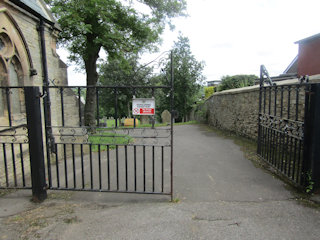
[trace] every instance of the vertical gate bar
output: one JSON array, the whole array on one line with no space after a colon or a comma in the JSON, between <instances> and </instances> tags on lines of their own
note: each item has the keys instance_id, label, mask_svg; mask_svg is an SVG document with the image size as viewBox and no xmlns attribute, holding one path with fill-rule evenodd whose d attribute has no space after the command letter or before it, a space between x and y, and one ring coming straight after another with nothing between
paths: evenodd
<instances>
[{"instance_id":1,"label":"vertical gate bar","mask_svg":"<svg viewBox=\"0 0 320 240\"><path fill-rule=\"evenodd\" d=\"M127 145L125 145L125 172L126 186L126 191L128 191L128 160L127 156L128 158L127 153Z\"/></svg>"},{"instance_id":2,"label":"vertical gate bar","mask_svg":"<svg viewBox=\"0 0 320 240\"><path fill-rule=\"evenodd\" d=\"M301 160L303 160L303 157L300 156L303 154L302 141L300 138L298 144L299 145L298 150L298 158L297 171L296 182L300 185L302 185L302 175L301 171L302 167L302 163Z\"/></svg>"},{"instance_id":3,"label":"vertical gate bar","mask_svg":"<svg viewBox=\"0 0 320 240\"><path fill-rule=\"evenodd\" d=\"M80 87L76 88L78 89L78 106L79 120L79 126L82 126L82 117L81 102L81 89Z\"/></svg>"},{"instance_id":4,"label":"vertical gate bar","mask_svg":"<svg viewBox=\"0 0 320 240\"><path fill-rule=\"evenodd\" d=\"M76 172L75 159L75 155L74 144L72 144L72 155L73 169L73 176L74 190L76 187Z\"/></svg>"},{"instance_id":5,"label":"vertical gate bar","mask_svg":"<svg viewBox=\"0 0 320 240\"><path fill-rule=\"evenodd\" d=\"M65 125L64 108L64 96L63 91L64 91L63 87L61 87L59 88L60 92L60 99L61 115L62 127L66 126ZM67 173L66 164L67 166L66 161L66 153L65 144L63 144L64 158L65 181L66 189L68 184L67 181Z\"/></svg>"},{"instance_id":6,"label":"vertical gate bar","mask_svg":"<svg viewBox=\"0 0 320 240\"><path fill-rule=\"evenodd\" d=\"M262 138L261 140L262 135L261 133L262 129L261 124L261 112L262 92L261 86L260 85L259 92L259 101L258 118L258 142L257 151L258 155L261 155L261 144L262 146L261 142Z\"/></svg>"},{"instance_id":7,"label":"vertical gate bar","mask_svg":"<svg viewBox=\"0 0 320 240\"><path fill-rule=\"evenodd\" d=\"M60 99L61 111L61 115L62 125L64 128L65 124L64 111L64 100L63 91L63 87L60 87Z\"/></svg>"},{"instance_id":8,"label":"vertical gate bar","mask_svg":"<svg viewBox=\"0 0 320 240\"><path fill-rule=\"evenodd\" d=\"M272 131L272 137L273 135L272 140L272 147L271 160L271 164L274 165L275 157L275 150L277 145L275 141L276 141L276 132L273 128Z\"/></svg>"},{"instance_id":9,"label":"vertical gate bar","mask_svg":"<svg viewBox=\"0 0 320 240\"><path fill-rule=\"evenodd\" d=\"M283 168L285 155L285 151L286 149L285 144L285 140L286 136L284 132L282 135L283 140L282 145L282 149L281 164L281 172L283 172Z\"/></svg>"},{"instance_id":10,"label":"vertical gate bar","mask_svg":"<svg viewBox=\"0 0 320 240\"><path fill-rule=\"evenodd\" d=\"M119 127L118 126L118 119L117 121L118 117L118 92L117 87L114 88L115 96L115 128Z\"/></svg>"},{"instance_id":11,"label":"vertical gate bar","mask_svg":"<svg viewBox=\"0 0 320 240\"><path fill-rule=\"evenodd\" d=\"M173 128L174 118L173 114L174 106L174 66L173 59L174 61L173 51L171 51L171 61L170 65L171 69L171 83L170 100L171 118L171 127L170 131L171 137L171 157L170 168L171 188L170 193L171 191L171 201L173 201Z\"/></svg>"},{"instance_id":12,"label":"vertical gate bar","mask_svg":"<svg viewBox=\"0 0 320 240\"><path fill-rule=\"evenodd\" d=\"M276 131L274 135L275 135L274 142L275 145L273 157L274 161L273 159L273 166L276 166L277 164L278 148L279 133Z\"/></svg>"},{"instance_id":13,"label":"vertical gate bar","mask_svg":"<svg viewBox=\"0 0 320 240\"><path fill-rule=\"evenodd\" d=\"M85 187L84 171L84 165L83 150L83 144L81 144L80 147L81 163L81 168L82 184L82 189L86 188Z\"/></svg>"},{"instance_id":14,"label":"vertical gate bar","mask_svg":"<svg viewBox=\"0 0 320 240\"><path fill-rule=\"evenodd\" d=\"M89 156L90 172L90 186L92 190L93 188L93 171L92 156L92 144L90 144L89 147Z\"/></svg>"},{"instance_id":15,"label":"vertical gate bar","mask_svg":"<svg viewBox=\"0 0 320 240\"><path fill-rule=\"evenodd\" d=\"M48 87L49 84L47 82L46 86L42 86L42 92L47 96L44 96L43 101L43 108L44 120L45 138L46 148L47 164L48 184L49 184L48 188L50 189L52 186L52 180L51 159L51 154L54 153L56 154L56 147L54 143L55 141L52 130L51 111L50 104L51 106L50 97L50 90Z\"/></svg>"},{"instance_id":16,"label":"vertical gate bar","mask_svg":"<svg viewBox=\"0 0 320 240\"><path fill-rule=\"evenodd\" d=\"M47 186L45 173L46 173L44 160L43 143L41 112L40 98L41 96L40 92L39 87L25 87L24 91L25 93L25 101L27 121L28 131L29 147L29 151L31 170L32 194L34 201L42 201L47 198L47 194L46 190Z\"/></svg>"},{"instance_id":17,"label":"vertical gate bar","mask_svg":"<svg viewBox=\"0 0 320 240\"><path fill-rule=\"evenodd\" d=\"M279 170L281 166L281 160L282 154L281 156L282 150L281 151L282 145L282 138L283 134L284 133L280 132L278 134L278 152L276 168Z\"/></svg>"},{"instance_id":18,"label":"vertical gate bar","mask_svg":"<svg viewBox=\"0 0 320 240\"><path fill-rule=\"evenodd\" d=\"M136 128L136 115L133 115L134 123L134 128ZM134 99L136 94L136 90L134 87L133 89L133 97Z\"/></svg>"},{"instance_id":19,"label":"vertical gate bar","mask_svg":"<svg viewBox=\"0 0 320 240\"><path fill-rule=\"evenodd\" d=\"M263 150L262 154L264 155L262 155L265 160L266 160L267 152L267 129L264 125L263 127Z\"/></svg>"},{"instance_id":20,"label":"vertical gate bar","mask_svg":"<svg viewBox=\"0 0 320 240\"><path fill-rule=\"evenodd\" d=\"M66 126L65 125L64 107L64 96L63 91L64 91L63 87L61 87L59 88L60 92L60 99L61 115L62 127ZM63 148L64 162L65 178L65 185L67 189L68 184L67 179L68 181L67 176L67 170L66 153L66 148L65 144L63 144Z\"/></svg>"},{"instance_id":21,"label":"vertical gate bar","mask_svg":"<svg viewBox=\"0 0 320 240\"><path fill-rule=\"evenodd\" d=\"M310 94L312 89L310 85L308 83L305 87L305 99L304 120L304 128L303 149L303 154L301 164L300 183L303 187L304 186L306 182L306 177L307 172L309 169L308 163L310 152L309 153L310 139L310 134L311 136L310 129L311 111L310 111L312 106L310 106L312 102L310 98L311 98Z\"/></svg>"},{"instance_id":22,"label":"vertical gate bar","mask_svg":"<svg viewBox=\"0 0 320 240\"><path fill-rule=\"evenodd\" d=\"M116 175L117 187L117 191L119 191L119 162L118 149L118 145L116 145Z\"/></svg>"},{"instance_id":23,"label":"vertical gate bar","mask_svg":"<svg viewBox=\"0 0 320 240\"><path fill-rule=\"evenodd\" d=\"M128 191L128 147L126 144L124 147L124 157L125 163L126 179L126 191Z\"/></svg>"},{"instance_id":24,"label":"vertical gate bar","mask_svg":"<svg viewBox=\"0 0 320 240\"><path fill-rule=\"evenodd\" d=\"M289 154L288 169L287 175L289 179L290 177L290 173L292 162L292 153L293 141L293 137L290 136L290 145L289 152L290 150Z\"/></svg>"},{"instance_id":25,"label":"vertical gate bar","mask_svg":"<svg viewBox=\"0 0 320 240\"><path fill-rule=\"evenodd\" d=\"M286 148L286 152L284 166L284 174L287 175L288 168L289 156L289 133L287 133Z\"/></svg>"},{"instance_id":26,"label":"vertical gate bar","mask_svg":"<svg viewBox=\"0 0 320 240\"><path fill-rule=\"evenodd\" d=\"M263 112L265 115L266 111L266 87L263 87L264 93L263 103L264 101L263 105L264 104L263 108Z\"/></svg>"},{"instance_id":27,"label":"vertical gate bar","mask_svg":"<svg viewBox=\"0 0 320 240\"><path fill-rule=\"evenodd\" d=\"M6 186L6 187L10 187L9 186L8 172L7 161L6 147L5 143L2 144L3 148L4 164L5 170Z\"/></svg>"},{"instance_id":28,"label":"vertical gate bar","mask_svg":"<svg viewBox=\"0 0 320 240\"><path fill-rule=\"evenodd\" d=\"M277 86L274 86L274 92L275 90L274 99L274 116L277 116Z\"/></svg>"},{"instance_id":29,"label":"vertical gate bar","mask_svg":"<svg viewBox=\"0 0 320 240\"><path fill-rule=\"evenodd\" d=\"M294 142L294 155L293 160L292 175L291 179L294 181L295 176L296 164L296 158L297 144L297 140L295 137ZM300 86L298 85L296 85L296 107L295 111L296 111L295 117L295 121L298 121L299 117L299 96Z\"/></svg>"},{"instance_id":30,"label":"vertical gate bar","mask_svg":"<svg viewBox=\"0 0 320 240\"><path fill-rule=\"evenodd\" d=\"M11 104L9 94L10 96L10 88L6 87L5 90L6 88L6 100L7 104L8 116L8 121L10 128L12 125L11 110Z\"/></svg>"},{"instance_id":31,"label":"vertical gate bar","mask_svg":"<svg viewBox=\"0 0 320 240\"><path fill-rule=\"evenodd\" d=\"M56 172L57 184L57 188L60 188L60 182L59 169L58 154L59 154L58 150L58 146L59 145L55 144L56 154Z\"/></svg>"},{"instance_id":32,"label":"vertical gate bar","mask_svg":"<svg viewBox=\"0 0 320 240\"><path fill-rule=\"evenodd\" d=\"M269 104L268 109L268 114L271 115L271 107L272 93L272 86L269 86L269 101L268 106Z\"/></svg>"},{"instance_id":33,"label":"vertical gate bar","mask_svg":"<svg viewBox=\"0 0 320 240\"><path fill-rule=\"evenodd\" d=\"M146 187L146 171L145 166L146 162L145 151L145 146L143 146L143 170L144 178L143 179L144 191L145 193Z\"/></svg>"},{"instance_id":34,"label":"vertical gate bar","mask_svg":"<svg viewBox=\"0 0 320 240\"><path fill-rule=\"evenodd\" d=\"M262 113L262 95L263 77L263 70L261 65L260 68L260 75L259 98L258 118L258 141L257 152L261 157L262 155L262 136L263 138L262 131L261 121Z\"/></svg>"},{"instance_id":35,"label":"vertical gate bar","mask_svg":"<svg viewBox=\"0 0 320 240\"><path fill-rule=\"evenodd\" d=\"M100 89L96 88L96 114L97 124L98 128L100 124L99 107L99 90Z\"/></svg>"},{"instance_id":36,"label":"vertical gate bar","mask_svg":"<svg viewBox=\"0 0 320 240\"><path fill-rule=\"evenodd\" d=\"M288 165L288 161L289 153L288 155L289 141L289 135L287 132L286 142L285 161L285 165L284 174L287 175ZM289 121L290 118L291 102L291 85L289 85L288 88L288 110L287 115Z\"/></svg>"},{"instance_id":37,"label":"vertical gate bar","mask_svg":"<svg viewBox=\"0 0 320 240\"><path fill-rule=\"evenodd\" d=\"M22 179L23 187L27 186L25 184L25 176L24 165L24 161L23 152L22 145L21 143L19 144L20 150L20 155L21 165Z\"/></svg>"},{"instance_id":38,"label":"vertical gate bar","mask_svg":"<svg viewBox=\"0 0 320 240\"><path fill-rule=\"evenodd\" d=\"M152 183L153 183L152 187L152 191L155 192L155 146L152 146Z\"/></svg>"},{"instance_id":39,"label":"vertical gate bar","mask_svg":"<svg viewBox=\"0 0 320 240\"><path fill-rule=\"evenodd\" d=\"M46 132L46 146L47 164L48 180L49 185L48 188L50 189L52 186L52 177L51 162L50 151L50 147L51 147L48 140L47 128L45 126ZM55 152L57 151L55 150L54 150Z\"/></svg>"},{"instance_id":40,"label":"vertical gate bar","mask_svg":"<svg viewBox=\"0 0 320 240\"><path fill-rule=\"evenodd\" d=\"M137 184L136 169L136 144L134 147L134 191L137 191Z\"/></svg>"},{"instance_id":41,"label":"vertical gate bar","mask_svg":"<svg viewBox=\"0 0 320 240\"><path fill-rule=\"evenodd\" d=\"M50 103L50 99L49 88L45 86L42 87L43 94L47 93L47 95L43 100L43 107L44 121L45 127L44 125L45 133L46 152L47 160L47 169L49 189L52 187L52 180L51 159L51 153L56 153L56 149L54 143L54 138L52 132L52 128Z\"/></svg>"},{"instance_id":42,"label":"vertical gate bar","mask_svg":"<svg viewBox=\"0 0 320 240\"><path fill-rule=\"evenodd\" d=\"M271 127L269 127L269 137L268 142L269 140L268 147L268 161L270 164L272 160L271 155L273 143L272 142L272 133L273 131Z\"/></svg>"},{"instance_id":43,"label":"vertical gate bar","mask_svg":"<svg viewBox=\"0 0 320 240\"><path fill-rule=\"evenodd\" d=\"M154 129L155 122L155 118L154 115L151 116L152 120L152 129ZM156 89L152 88L152 98L154 98L155 90Z\"/></svg>"},{"instance_id":44,"label":"vertical gate bar","mask_svg":"<svg viewBox=\"0 0 320 240\"><path fill-rule=\"evenodd\" d=\"M296 107L295 112L296 112L295 116L295 120L298 121L299 117L299 96L300 86L297 85L296 88Z\"/></svg>"},{"instance_id":45,"label":"vertical gate bar","mask_svg":"<svg viewBox=\"0 0 320 240\"><path fill-rule=\"evenodd\" d=\"M267 149L268 151L267 144L268 144L267 133L268 130L266 126L264 126L264 154L263 156L266 161L267 159Z\"/></svg>"},{"instance_id":46,"label":"vertical gate bar","mask_svg":"<svg viewBox=\"0 0 320 240\"><path fill-rule=\"evenodd\" d=\"M17 187L17 182L16 169L15 154L14 145L15 144L11 143L11 147L12 159L13 172L14 178L14 186Z\"/></svg>"},{"instance_id":47,"label":"vertical gate bar","mask_svg":"<svg viewBox=\"0 0 320 240\"><path fill-rule=\"evenodd\" d=\"M99 188L101 191L102 187L101 172L101 146L99 143L98 148L98 160L99 176Z\"/></svg>"},{"instance_id":48,"label":"vertical gate bar","mask_svg":"<svg viewBox=\"0 0 320 240\"><path fill-rule=\"evenodd\" d=\"M263 130L264 128L261 124L260 122L260 146L258 150L260 152L258 152L261 157L263 157L263 150L264 144L263 146L264 140Z\"/></svg>"},{"instance_id":49,"label":"vertical gate bar","mask_svg":"<svg viewBox=\"0 0 320 240\"><path fill-rule=\"evenodd\" d=\"M68 176L67 161L66 146L66 144L63 144L64 156L64 162L65 178L65 187L68 188Z\"/></svg>"},{"instance_id":50,"label":"vertical gate bar","mask_svg":"<svg viewBox=\"0 0 320 240\"><path fill-rule=\"evenodd\" d=\"M107 164L108 178L108 190L110 190L110 148L108 144L107 147Z\"/></svg>"},{"instance_id":51,"label":"vertical gate bar","mask_svg":"<svg viewBox=\"0 0 320 240\"><path fill-rule=\"evenodd\" d=\"M271 132L270 143L270 163L273 163L274 159L273 154L274 156L275 142L274 144L275 136L274 138L275 132L273 128L271 128Z\"/></svg>"},{"instance_id":52,"label":"vertical gate bar","mask_svg":"<svg viewBox=\"0 0 320 240\"><path fill-rule=\"evenodd\" d=\"M270 136L270 131L269 127L266 127L267 134L266 139L266 159L269 163L269 154L270 146L269 148L270 142L270 138L269 140Z\"/></svg>"},{"instance_id":53,"label":"vertical gate bar","mask_svg":"<svg viewBox=\"0 0 320 240\"><path fill-rule=\"evenodd\" d=\"M297 144L297 140L295 137L294 148L294 152L293 163L292 174L291 178L294 182L295 177L296 165L296 160Z\"/></svg>"},{"instance_id":54,"label":"vertical gate bar","mask_svg":"<svg viewBox=\"0 0 320 240\"><path fill-rule=\"evenodd\" d=\"M161 191L163 194L164 190L164 148L165 147L161 146L161 167L162 165L161 170Z\"/></svg>"},{"instance_id":55,"label":"vertical gate bar","mask_svg":"<svg viewBox=\"0 0 320 240\"><path fill-rule=\"evenodd\" d=\"M291 103L291 85L289 85L288 88L288 119L290 119L290 113L291 107L290 109L291 105L290 107Z\"/></svg>"},{"instance_id":56,"label":"vertical gate bar","mask_svg":"<svg viewBox=\"0 0 320 240\"><path fill-rule=\"evenodd\" d=\"M284 91L284 86L281 86L281 95L280 110L280 118L284 117L283 116L283 97L284 93L283 95Z\"/></svg>"}]
</instances>

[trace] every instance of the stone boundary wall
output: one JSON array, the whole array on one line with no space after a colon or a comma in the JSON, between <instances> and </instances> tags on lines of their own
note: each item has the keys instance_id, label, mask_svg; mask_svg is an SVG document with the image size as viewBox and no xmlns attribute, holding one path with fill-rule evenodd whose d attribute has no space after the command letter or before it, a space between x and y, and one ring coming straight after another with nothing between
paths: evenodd
<instances>
[{"instance_id":1,"label":"stone boundary wall","mask_svg":"<svg viewBox=\"0 0 320 240\"><path fill-rule=\"evenodd\" d=\"M255 86L233 89L215 93L202 104L195 107L190 114L190 120L196 120L200 122L203 122L215 127L233 132L238 135L244 136L256 140L258 133L258 122L259 100L259 86L255 84ZM299 79L293 79L275 83L279 86L284 85L293 85L298 83ZM300 91L301 96L299 99L299 107L302 116L304 112L304 91ZM320 75L310 76L310 82L320 82ZM291 109L295 109L296 101L291 101ZM278 99L277 105L277 109L280 109L280 102ZM286 102L284 102L284 106L286 106Z\"/></svg>"}]
</instances>

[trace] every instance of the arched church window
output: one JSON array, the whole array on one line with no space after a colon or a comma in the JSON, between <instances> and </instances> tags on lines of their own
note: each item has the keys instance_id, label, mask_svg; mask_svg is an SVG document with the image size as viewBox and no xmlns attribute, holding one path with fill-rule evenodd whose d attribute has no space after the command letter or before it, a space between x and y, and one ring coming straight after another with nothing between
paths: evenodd
<instances>
[{"instance_id":1,"label":"arched church window","mask_svg":"<svg viewBox=\"0 0 320 240\"><path fill-rule=\"evenodd\" d=\"M11 92L10 103L11 107L11 111L13 114L22 112L21 111L21 107L20 105L21 103L19 93L19 89L12 88L10 91ZM10 65L9 66L9 82L10 86L19 86L19 74L17 66L14 61L11 61Z\"/></svg>"},{"instance_id":2,"label":"arched church window","mask_svg":"<svg viewBox=\"0 0 320 240\"><path fill-rule=\"evenodd\" d=\"M18 53L9 35L5 32L0 32L0 86L23 86L23 75L24 77L22 66L18 56ZM19 89L11 88L9 92L10 94L10 110L12 114L16 114L20 113L25 112L22 107L24 104L24 100L20 90ZM6 94L4 90L0 91L0 116L4 116L7 111L7 104L8 106Z\"/></svg>"}]
</instances>

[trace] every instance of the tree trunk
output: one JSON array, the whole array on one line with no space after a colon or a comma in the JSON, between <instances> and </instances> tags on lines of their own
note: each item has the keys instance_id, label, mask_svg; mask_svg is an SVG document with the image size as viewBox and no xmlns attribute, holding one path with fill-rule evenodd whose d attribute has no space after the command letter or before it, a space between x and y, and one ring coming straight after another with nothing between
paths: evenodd
<instances>
[{"instance_id":1,"label":"tree trunk","mask_svg":"<svg viewBox=\"0 0 320 240\"><path fill-rule=\"evenodd\" d=\"M87 58L83 61L85 62L87 86L96 86L98 78L97 67L96 63L99 56L100 47L99 47L89 52ZM86 95L86 100L84 110L84 120L85 126L89 126L92 127L96 125L95 117L96 109L96 88L95 88L89 87L91 88L87 88Z\"/></svg>"}]
</instances>

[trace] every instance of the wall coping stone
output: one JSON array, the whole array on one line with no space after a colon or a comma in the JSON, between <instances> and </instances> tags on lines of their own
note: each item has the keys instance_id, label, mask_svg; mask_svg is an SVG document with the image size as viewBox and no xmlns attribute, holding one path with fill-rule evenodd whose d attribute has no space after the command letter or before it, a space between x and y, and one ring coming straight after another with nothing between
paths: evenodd
<instances>
[{"instance_id":1,"label":"wall coping stone","mask_svg":"<svg viewBox=\"0 0 320 240\"><path fill-rule=\"evenodd\" d=\"M253 86L244 87L242 88L238 88L226 90L219 92L217 92L210 96L206 101L207 101L214 97L215 96L231 94L239 94L243 93L248 92L258 91L260 87L259 85L255 85ZM277 82L277 86L286 85L291 85L299 83L299 79L297 77L296 79L282 80L284 81ZM320 74L317 75L309 76L309 82L315 83L320 82Z\"/></svg>"}]
</instances>

